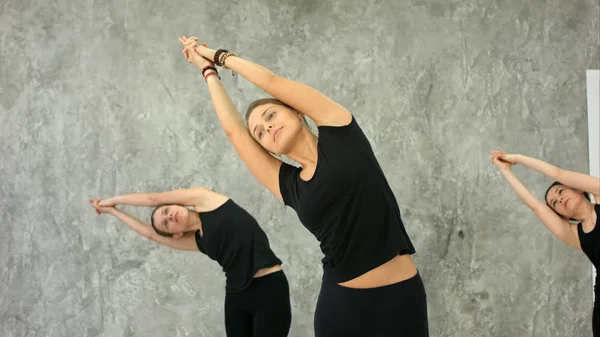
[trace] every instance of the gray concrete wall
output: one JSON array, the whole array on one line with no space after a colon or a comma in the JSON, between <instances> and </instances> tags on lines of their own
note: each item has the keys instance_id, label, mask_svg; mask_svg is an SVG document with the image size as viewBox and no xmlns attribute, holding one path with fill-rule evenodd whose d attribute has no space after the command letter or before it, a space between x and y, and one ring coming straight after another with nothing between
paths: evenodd
<instances>
[{"instance_id":1,"label":"gray concrete wall","mask_svg":"<svg viewBox=\"0 0 600 337\"><path fill-rule=\"evenodd\" d=\"M588 168L585 69L599 68L599 0L549 1L489 0L473 1L249 1L53 1L3 0L0 6L0 215L0 336L223 336L224 279L217 265L199 253L178 252L147 241L108 216L96 216L86 198L205 185L230 196L258 218L283 262L292 288L293 320L290 336L310 336L321 273L319 245L300 224L293 210L287 209L253 179L221 132L200 73L183 59L178 35L197 35L212 46L228 48L281 74L314 86L351 110L369 137L400 204L406 225L418 252L415 257L428 291L431 336L536 336L540 337L591 336L591 265L585 256L557 241L511 191L489 159L489 150L499 149L541 158L565 168L585 172ZM239 110L263 94L244 80L223 71L222 78ZM551 181L517 166L516 173L539 197ZM150 210L125 208L146 219Z\"/></svg>"}]
</instances>

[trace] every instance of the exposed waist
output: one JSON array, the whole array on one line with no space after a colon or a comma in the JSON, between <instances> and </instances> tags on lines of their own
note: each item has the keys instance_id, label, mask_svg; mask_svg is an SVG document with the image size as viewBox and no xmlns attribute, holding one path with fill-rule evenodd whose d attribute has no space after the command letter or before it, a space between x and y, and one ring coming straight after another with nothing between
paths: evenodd
<instances>
[{"instance_id":1,"label":"exposed waist","mask_svg":"<svg viewBox=\"0 0 600 337\"><path fill-rule=\"evenodd\" d=\"M385 286L406 280L416 275L417 269L410 255L396 255L392 259L377 267L372 269L361 275L353 279L339 283L339 285L350 288L355 288L359 289L364 288L372 288Z\"/></svg>"},{"instance_id":2,"label":"exposed waist","mask_svg":"<svg viewBox=\"0 0 600 337\"><path fill-rule=\"evenodd\" d=\"M282 270L281 266L278 264L276 265L271 267L259 269L254 275L253 278L256 278L268 275L278 271Z\"/></svg>"}]
</instances>

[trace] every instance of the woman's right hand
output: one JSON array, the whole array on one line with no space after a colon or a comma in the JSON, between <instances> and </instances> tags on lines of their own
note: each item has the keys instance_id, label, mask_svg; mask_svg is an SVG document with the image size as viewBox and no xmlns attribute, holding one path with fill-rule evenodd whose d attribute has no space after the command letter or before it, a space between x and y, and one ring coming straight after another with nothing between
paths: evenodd
<instances>
[{"instance_id":1,"label":"woman's right hand","mask_svg":"<svg viewBox=\"0 0 600 337\"><path fill-rule=\"evenodd\" d=\"M198 38L194 37L187 38L183 36L178 39L183 44L184 48L182 52L189 63L193 63L195 65L200 69L204 69L205 67L210 66L214 67L214 63L212 61L205 58L199 54L196 50L198 46L197 42ZM206 43L201 44L206 47Z\"/></svg>"},{"instance_id":2,"label":"woman's right hand","mask_svg":"<svg viewBox=\"0 0 600 337\"><path fill-rule=\"evenodd\" d=\"M103 200L97 199L89 199L90 204L94 207L95 210L98 215L102 214L110 213L116 208L113 206L101 206L100 203Z\"/></svg>"},{"instance_id":3,"label":"woman's right hand","mask_svg":"<svg viewBox=\"0 0 600 337\"><path fill-rule=\"evenodd\" d=\"M508 156L504 153L499 151L492 151L491 156L492 154L492 161L495 165L501 169L507 169L507 170L511 168L511 166L516 164L516 161L512 158L505 158Z\"/></svg>"},{"instance_id":4,"label":"woman's right hand","mask_svg":"<svg viewBox=\"0 0 600 337\"><path fill-rule=\"evenodd\" d=\"M491 151L491 155L494 156L496 156L503 160L512 164L512 165L516 165L518 163L517 161L518 159L516 154L507 154L507 153L503 151L499 151L493 150L495 151Z\"/></svg>"}]
</instances>

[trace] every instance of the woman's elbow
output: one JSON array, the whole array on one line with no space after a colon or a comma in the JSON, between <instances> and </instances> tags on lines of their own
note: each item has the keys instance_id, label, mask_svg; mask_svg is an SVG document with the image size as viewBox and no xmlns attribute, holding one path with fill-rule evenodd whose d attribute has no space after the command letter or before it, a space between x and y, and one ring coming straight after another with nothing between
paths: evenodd
<instances>
[{"instance_id":1,"label":"woman's elbow","mask_svg":"<svg viewBox=\"0 0 600 337\"><path fill-rule=\"evenodd\" d=\"M264 87L268 90L264 90L268 92L269 92L269 88L278 85L278 79L281 79L277 74L272 71L269 71L268 75L267 75L265 80Z\"/></svg>"}]
</instances>

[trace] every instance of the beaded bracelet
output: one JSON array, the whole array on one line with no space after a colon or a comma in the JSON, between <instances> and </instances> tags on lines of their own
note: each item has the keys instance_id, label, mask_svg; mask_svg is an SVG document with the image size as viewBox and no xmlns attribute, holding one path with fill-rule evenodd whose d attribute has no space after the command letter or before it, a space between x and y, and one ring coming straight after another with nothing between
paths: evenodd
<instances>
[{"instance_id":1,"label":"beaded bracelet","mask_svg":"<svg viewBox=\"0 0 600 337\"><path fill-rule=\"evenodd\" d=\"M222 65L219 61L221 54L228 51L224 49L218 49L215 53L213 60L213 63L219 66L223 66Z\"/></svg>"},{"instance_id":2,"label":"beaded bracelet","mask_svg":"<svg viewBox=\"0 0 600 337\"><path fill-rule=\"evenodd\" d=\"M228 51L224 49L220 49L216 51L213 59L213 63L218 66L224 67L224 68L228 69L225 65L225 60L230 56L237 56L236 54Z\"/></svg>"},{"instance_id":3,"label":"beaded bracelet","mask_svg":"<svg viewBox=\"0 0 600 337\"><path fill-rule=\"evenodd\" d=\"M219 79L220 81L221 79L221 78L216 71L214 72L209 72L205 77L205 81L207 81L208 77L210 77L212 75L216 75Z\"/></svg>"},{"instance_id":4,"label":"beaded bracelet","mask_svg":"<svg viewBox=\"0 0 600 337\"><path fill-rule=\"evenodd\" d=\"M205 66L201 71L203 77L204 76L206 71L210 69L211 69L218 73L217 69L213 66L211 65L207 65L209 66Z\"/></svg>"},{"instance_id":5,"label":"beaded bracelet","mask_svg":"<svg viewBox=\"0 0 600 337\"><path fill-rule=\"evenodd\" d=\"M238 56L234 53L230 52L226 52L220 55L221 60L220 61L220 62L225 69L229 69L225 64L226 59L231 56Z\"/></svg>"}]
</instances>

